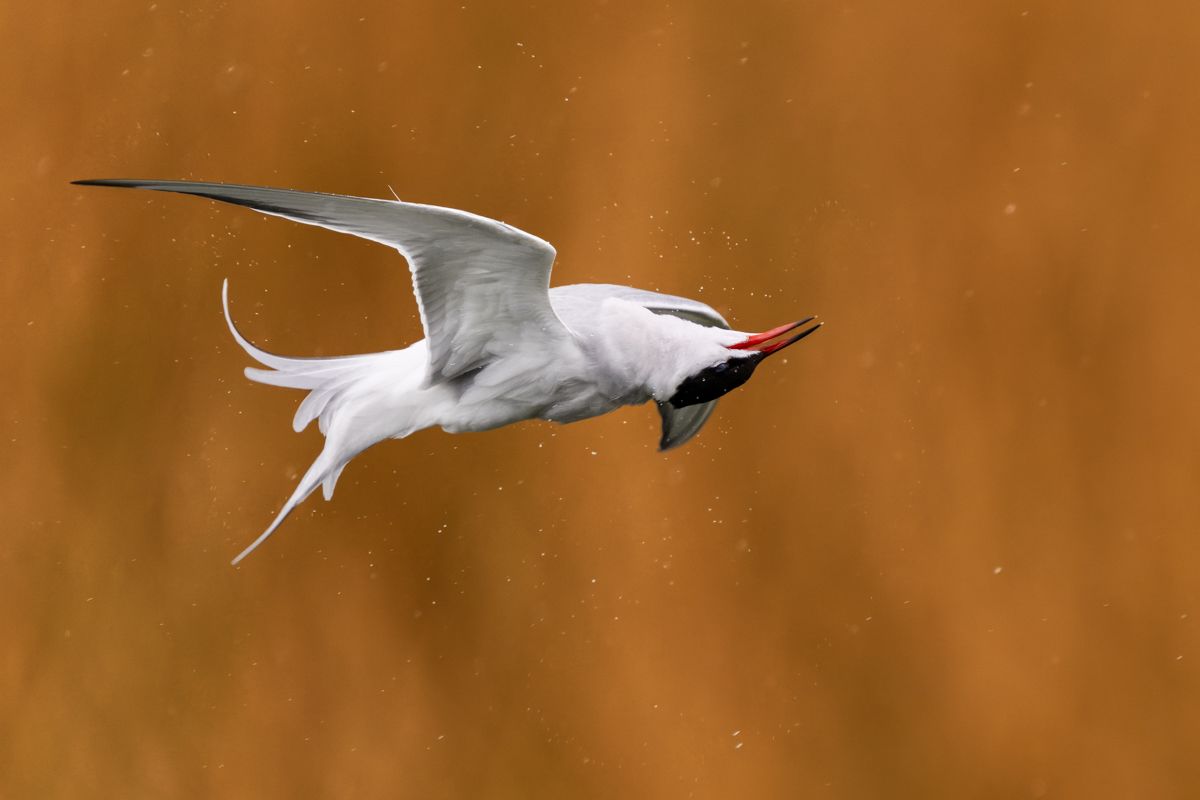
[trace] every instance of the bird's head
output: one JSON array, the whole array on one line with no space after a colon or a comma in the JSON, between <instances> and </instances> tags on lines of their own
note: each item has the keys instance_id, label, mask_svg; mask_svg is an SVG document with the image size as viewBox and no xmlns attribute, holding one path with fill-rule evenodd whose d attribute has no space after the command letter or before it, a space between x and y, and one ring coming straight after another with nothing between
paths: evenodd
<instances>
[{"instance_id":1,"label":"bird's head","mask_svg":"<svg viewBox=\"0 0 1200 800\"><path fill-rule=\"evenodd\" d=\"M811 322L814 316L760 333L751 334L729 344L723 344L723 350L715 363L708 363L683 378L668 401L675 409L715 400L745 383L750 378L758 364L770 356L797 342L816 331L823 323L817 323L788 338L781 339L784 335ZM732 332L721 331L725 336Z\"/></svg>"}]
</instances>

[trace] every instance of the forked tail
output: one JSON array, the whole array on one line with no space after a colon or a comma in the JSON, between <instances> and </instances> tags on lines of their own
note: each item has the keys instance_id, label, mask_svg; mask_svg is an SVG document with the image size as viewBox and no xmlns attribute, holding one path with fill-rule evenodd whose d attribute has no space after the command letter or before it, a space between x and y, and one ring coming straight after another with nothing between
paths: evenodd
<instances>
[{"instance_id":1,"label":"forked tail","mask_svg":"<svg viewBox=\"0 0 1200 800\"><path fill-rule=\"evenodd\" d=\"M324 448L306 472L271 524L231 562L236 565L269 537L292 511L322 484L325 500L331 499L337 480L348 461L371 445L386 438L403 436L419 427L414 410L418 405L405 400L419 385L424 376L424 349L415 345L407 349L364 355L327 358L291 358L274 355L255 346L238 331L230 316L227 279L222 286L222 300L226 323L236 342L252 358L268 369L246 368L245 377L260 383L309 391L293 418L293 430L300 432L315 419L326 440Z\"/></svg>"},{"instance_id":2,"label":"forked tail","mask_svg":"<svg viewBox=\"0 0 1200 800\"><path fill-rule=\"evenodd\" d=\"M327 501L332 495L332 487L346 462L334 469L330 469L329 449L327 446L309 468L292 494L271 523L254 541L232 560L231 564L235 566L268 538L282 523L295 507L305 500L323 481L328 480L325 496Z\"/></svg>"}]
</instances>

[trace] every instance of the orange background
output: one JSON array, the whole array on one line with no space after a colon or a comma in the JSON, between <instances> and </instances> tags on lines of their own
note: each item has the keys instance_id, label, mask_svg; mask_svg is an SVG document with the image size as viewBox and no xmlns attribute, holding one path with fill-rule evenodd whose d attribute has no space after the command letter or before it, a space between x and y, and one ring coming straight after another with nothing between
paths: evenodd
<instances>
[{"instance_id":1,"label":"orange background","mask_svg":"<svg viewBox=\"0 0 1200 800\"><path fill-rule=\"evenodd\" d=\"M102 2L51 2L0 7L2 376L0 614L0 797L502 797L1156 798L1200 796L1200 500L1197 224L1200 202L1200 14L1192 3L782 3ZM332 504L313 498L239 570L227 562L264 527L320 446L319 434L288 429L299 394L251 384L220 317L219 282L229 276L234 314L255 342L287 355L389 350L421 336L404 263L386 248L195 199L68 186L90 177L196 178L382 196L467 208L531 230L558 246L557 282L614 281L701 298L752 331L817 312L828 324L723 401L711 426L683 451L656 453L657 415L645 407L562 428L536 422L459 438L432 431L372 449L349 466Z\"/></svg>"}]
</instances>

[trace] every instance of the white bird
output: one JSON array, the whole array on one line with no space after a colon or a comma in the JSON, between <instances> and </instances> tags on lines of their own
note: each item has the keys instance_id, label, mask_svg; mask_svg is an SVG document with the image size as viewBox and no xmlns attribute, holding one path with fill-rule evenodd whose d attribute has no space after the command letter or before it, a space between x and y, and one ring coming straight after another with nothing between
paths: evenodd
<instances>
[{"instance_id":1,"label":"white bird","mask_svg":"<svg viewBox=\"0 0 1200 800\"><path fill-rule=\"evenodd\" d=\"M266 369L245 368L251 381L309 391L292 420L297 433L316 418L326 444L270 525L232 563L236 565L271 535L293 509L321 485L328 501L343 469L352 458L374 444L436 426L450 433L488 430L530 418L569 423L604 414L625 405L655 401L662 418L661 450L678 447L696 434L712 412L718 398L747 381L761 360L816 331L820 322L785 339L778 338L812 321L811 317L757 334L733 331L719 313L699 301L616 285L580 284L548 288L556 251L548 242L509 225L460 210L388 200L226 184L151 180L84 180L77 184L167 191L204 197L375 241L397 249L409 263L425 338L401 350L332 358L284 358L259 349L239 333L229 314L227 280L221 289L225 318L235 341Z\"/></svg>"}]
</instances>

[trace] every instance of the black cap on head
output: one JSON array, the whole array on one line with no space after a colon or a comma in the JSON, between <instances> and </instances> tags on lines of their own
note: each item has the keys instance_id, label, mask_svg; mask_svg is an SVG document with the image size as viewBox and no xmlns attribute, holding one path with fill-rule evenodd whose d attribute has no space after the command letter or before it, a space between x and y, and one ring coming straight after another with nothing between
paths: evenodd
<instances>
[{"instance_id":1,"label":"black cap on head","mask_svg":"<svg viewBox=\"0 0 1200 800\"><path fill-rule=\"evenodd\" d=\"M807 337L821 327L819 323L787 339L774 342L770 341L815 319L811 316L802 320L749 336L745 340L726 346L729 350L744 352L748 354L734 356L722 362L706 368L682 381L668 402L672 407L680 408L713 401L745 383L750 378L758 364L767 357Z\"/></svg>"},{"instance_id":2,"label":"black cap on head","mask_svg":"<svg viewBox=\"0 0 1200 800\"><path fill-rule=\"evenodd\" d=\"M736 356L704 369L700 372L685 379L668 402L677 409L715 400L749 380L756 366L766 357L766 353L756 352L747 356Z\"/></svg>"}]
</instances>

